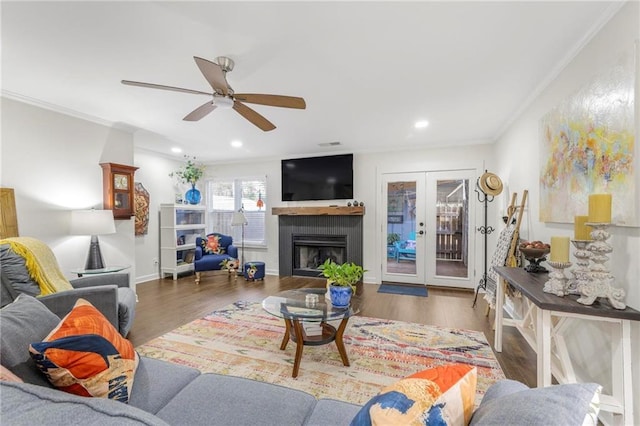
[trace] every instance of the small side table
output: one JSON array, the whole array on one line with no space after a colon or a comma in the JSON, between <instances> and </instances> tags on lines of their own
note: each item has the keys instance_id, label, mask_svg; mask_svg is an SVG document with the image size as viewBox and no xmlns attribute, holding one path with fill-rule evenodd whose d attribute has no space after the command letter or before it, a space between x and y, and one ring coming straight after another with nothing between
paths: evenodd
<instances>
[{"instance_id":1,"label":"small side table","mask_svg":"<svg viewBox=\"0 0 640 426\"><path fill-rule=\"evenodd\" d=\"M326 288L302 288L304 289L287 290L266 298L262 302L263 309L270 314L285 320L285 333L281 342L280 350L285 350L289 340L294 341L296 348L292 375L295 379L298 375L304 346L319 346L335 342L344 366L350 366L345 346L343 340L343 335L350 317L357 315L360 311L360 299L354 296L351 300L351 305L345 308L338 308L328 303L323 296L326 292ZM319 335L309 335L305 329L304 323L310 323L320 327L321 331ZM318 301L310 305L305 298L310 294L318 295ZM337 328L327 322L340 320L340 324Z\"/></svg>"},{"instance_id":2,"label":"small side table","mask_svg":"<svg viewBox=\"0 0 640 426\"><path fill-rule=\"evenodd\" d=\"M111 273L119 272L123 270L128 269L131 265L117 265L113 266L109 266L104 268L98 269L94 269L76 268L71 270L71 272L77 274L78 277L82 277L84 275L93 275Z\"/></svg>"}]
</instances>

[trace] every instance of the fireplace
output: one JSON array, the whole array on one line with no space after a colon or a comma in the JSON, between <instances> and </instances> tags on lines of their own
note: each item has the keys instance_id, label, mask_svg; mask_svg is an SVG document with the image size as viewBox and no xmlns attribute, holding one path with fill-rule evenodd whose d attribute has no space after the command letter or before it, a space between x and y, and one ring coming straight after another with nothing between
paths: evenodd
<instances>
[{"instance_id":1,"label":"fireplace","mask_svg":"<svg viewBox=\"0 0 640 426\"><path fill-rule=\"evenodd\" d=\"M356 215L290 214L279 214L279 275L284 276L303 276L320 277L320 272L316 267L329 257L338 263L353 262L359 265L363 265L363 217L361 213Z\"/></svg>"},{"instance_id":2,"label":"fireplace","mask_svg":"<svg viewBox=\"0 0 640 426\"><path fill-rule=\"evenodd\" d=\"M322 236L314 235L310 236L304 235L293 235L292 266L292 275L307 276L311 276L315 277L319 276L318 267L328 259L340 264L345 262L346 257L347 239L345 235L339 236Z\"/></svg>"}]
</instances>

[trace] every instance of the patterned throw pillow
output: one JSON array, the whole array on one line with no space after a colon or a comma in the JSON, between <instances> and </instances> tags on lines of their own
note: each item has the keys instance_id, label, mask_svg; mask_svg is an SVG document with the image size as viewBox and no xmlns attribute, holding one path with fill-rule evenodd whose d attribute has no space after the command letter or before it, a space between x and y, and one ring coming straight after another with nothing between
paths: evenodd
<instances>
[{"instance_id":1,"label":"patterned throw pillow","mask_svg":"<svg viewBox=\"0 0 640 426\"><path fill-rule=\"evenodd\" d=\"M467 425L473 413L477 380L477 371L475 367L462 364L452 364L437 367L419 372L397 382L383 389L380 393L365 404L351 422L351 426L388 425Z\"/></svg>"},{"instance_id":2,"label":"patterned throw pillow","mask_svg":"<svg viewBox=\"0 0 640 426\"><path fill-rule=\"evenodd\" d=\"M225 254L225 249L220 245L220 241L221 237L217 235L209 235L206 239L202 239L201 242L203 249L204 253L209 254Z\"/></svg>"},{"instance_id":3,"label":"patterned throw pillow","mask_svg":"<svg viewBox=\"0 0 640 426\"><path fill-rule=\"evenodd\" d=\"M38 367L56 388L71 393L83 396L108 398L127 403L132 389L134 376L139 360L131 342L123 338L105 317L92 305L84 299L78 299L73 309L41 343L32 343L29 348L30 354Z\"/></svg>"}]
</instances>

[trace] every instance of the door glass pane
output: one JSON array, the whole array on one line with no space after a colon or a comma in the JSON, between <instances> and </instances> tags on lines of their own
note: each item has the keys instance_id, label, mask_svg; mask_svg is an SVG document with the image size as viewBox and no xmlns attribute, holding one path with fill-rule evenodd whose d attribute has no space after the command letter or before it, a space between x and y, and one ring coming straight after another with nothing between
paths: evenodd
<instances>
[{"instance_id":1,"label":"door glass pane","mask_svg":"<svg viewBox=\"0 0 640 426\"><path fill-rule=\"evenodd\" d=\"M436 276L468 278L468 240L469 236L468 223L469 183L468 179L453 180L437 180L436 220Z\"/></svg>"},{"instance_id":2,"label":"door glass pane","mask_svg":"<svg viewBox=\"0 0 640 426\"><path fill-rule=\"evenodd\" d=\"M416 181L399 181L397 182L388 182L387 188L387 272L416 275Z\"/></svg>"}]
</instances>

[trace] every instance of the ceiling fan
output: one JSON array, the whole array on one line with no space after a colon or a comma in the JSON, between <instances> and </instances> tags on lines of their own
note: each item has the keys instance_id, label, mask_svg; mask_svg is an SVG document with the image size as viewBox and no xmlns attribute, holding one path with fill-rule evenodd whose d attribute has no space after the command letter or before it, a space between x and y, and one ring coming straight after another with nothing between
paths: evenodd
<instances>
[{"instance_id":1,"label":"ceiling fan","mask_svg":"<svg viewBox=\"0 0 640 426\"><path fill-rule=\"evenodd\" d=\"M123 84L128 85L167 90L208 96L213 98L197 108L182 119L188 121L198 121L218 107L227 109L232 108L246 119L263 131L270 131L277 127L260 114L247 106L242 102L287 108L306 109L304 98L278 95L262 94L236 94L229 85L226 79L227 72L232 71L235 63L229 58L221 56L216 58L217 63L194 56L195 62L206 79L213 89L213 93L157 84L125 80L121 80Z\"/></svg>"}]
</instances>

